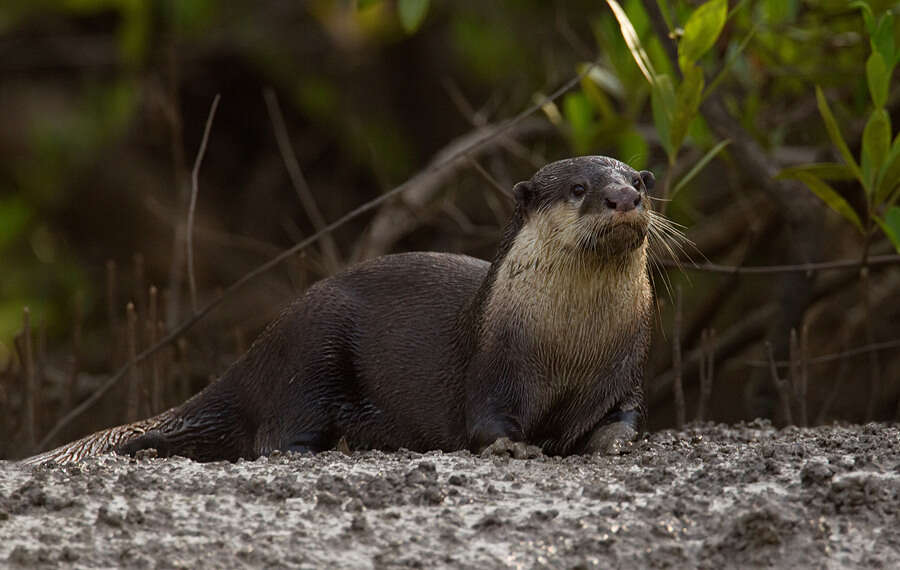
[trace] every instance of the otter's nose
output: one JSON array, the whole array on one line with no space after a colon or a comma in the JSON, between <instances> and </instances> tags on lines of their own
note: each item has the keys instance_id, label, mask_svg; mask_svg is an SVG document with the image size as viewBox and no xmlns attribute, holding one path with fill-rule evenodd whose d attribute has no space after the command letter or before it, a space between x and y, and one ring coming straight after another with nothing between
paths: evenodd
<instances>
[{"instance_id":1,"label":"otter's nose","mask_svg":"<svg viewBox=\"0 0 900 570\"><path fill-rule=\"evenodd\" d=\"M616 185L614 186L609 186L604 189L604 201L606 206L610 209L622 212L626 212L634 209L641 204L641 194L632 187L625 185Z\"/></svg>"}]
</instances>

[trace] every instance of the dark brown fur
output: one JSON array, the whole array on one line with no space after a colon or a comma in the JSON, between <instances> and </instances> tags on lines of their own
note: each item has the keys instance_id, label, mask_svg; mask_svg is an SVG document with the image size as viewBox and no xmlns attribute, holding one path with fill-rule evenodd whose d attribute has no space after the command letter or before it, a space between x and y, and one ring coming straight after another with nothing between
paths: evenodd
<instances>
[{"instance_id":1,"label":"dark brown fur","mask_svg":"<svg viewBox=\"0 0 900 570\"><path fill-rule=\"evenodd\" d=\"M555 455L610 450L632 436L642 401L641 382L649 344L649 286L646 282L646 235L649 216L640 200L653 178L605 157L583 157L549 164L528 181L515 186L517 206L492 264L463 255L420 253L391 255L364 262L314 285L263 332L248 351L214 383L182 405L148 420L107 430L32 459L67 461L110 448L126 453L153 447L162 455L182 455L202 461L258 457L276 450L321 450L333 448L342 436L352 448L432 450L481 449L500 438L532 443ZM551 227L561 217L574 221L565 228ZM570 298L575 312L567 318Z\"/></svg>"}]
</instances>

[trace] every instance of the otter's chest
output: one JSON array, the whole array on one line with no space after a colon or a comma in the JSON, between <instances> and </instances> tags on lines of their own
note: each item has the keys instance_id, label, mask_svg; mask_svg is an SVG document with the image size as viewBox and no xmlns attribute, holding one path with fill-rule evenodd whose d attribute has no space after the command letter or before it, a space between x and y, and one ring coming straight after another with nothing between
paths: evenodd
<instances>
[{"instance_id":1,"label":"otter's chest","mask_svg":"<svg viewBox=\"0 0 900 570\"><path fill-rule=\"evenodd\" d=\"M497 280L487 304L487 317L504 321L510 344L510 350L521 350L528 365L526 374L538 376L541 383L548 388L567 389L594 382L603 371L614 369L633 344L629 341L640 329L650 307L650 287L644 272L623 275L620 271L599 271L587 273L523 271Z\"/></svg>"}]
</instances>

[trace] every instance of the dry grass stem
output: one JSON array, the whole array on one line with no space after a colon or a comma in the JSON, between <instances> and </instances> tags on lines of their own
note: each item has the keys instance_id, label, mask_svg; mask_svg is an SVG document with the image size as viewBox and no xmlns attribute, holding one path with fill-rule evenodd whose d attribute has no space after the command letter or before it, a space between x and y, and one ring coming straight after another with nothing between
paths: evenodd
<instances>
[{"instance_id":1,"label":"dry grass stem","mask_svg":"<svg viewBox=\"0 0 900 570\"><path fill-rule=\"evenodd\" d=\"M186 232L188 277L192 308L194 315L198 312L197 292L194 260L193 233L197 198L199 191L199 172L206 150L212 125L221 96L217 94L214 99L210 109L200 147L198 151L192 172L191 181L191 192L188 212Z\"/></svg>"},{"instance_id":2,"label":"dry grass stem","mask_svg":"<svg viewBox=\"0 0 900 570\"><path fill-rule=\"evenodd\" d=\"M323 216L304 176L291 141L277 97L272 89L265 89L264 96L268 113L271 121L280 153L296 193L316 231L321 231L328 225ZM327 234L321 239L321 250L328 273L332 274L338 271L341 265L340 254L336 243L331 235Z\"/></svg>"},{"instance_id":3,"label":"dry grass stem","mask_svg":"<svg viewBox=\"0 0 900 570\"><path fill-rule=\"evenodd\" d=\"M137 317L134 304L130 302L126 305L127 339L127 346L129 363L127 367L129 371L129 380L126 399L126 424L139 420L140 396L140 370L136 362L137 346Z\"/></svg>"}]
</instances>

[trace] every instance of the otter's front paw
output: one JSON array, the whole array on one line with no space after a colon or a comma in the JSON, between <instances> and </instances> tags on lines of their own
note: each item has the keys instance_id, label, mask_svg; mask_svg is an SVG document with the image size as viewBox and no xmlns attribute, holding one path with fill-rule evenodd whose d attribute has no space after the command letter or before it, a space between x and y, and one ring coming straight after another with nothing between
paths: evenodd
<instances>
[{"instance_id":1,"label":"otter's front paw","mask_svg":"<svg viewBox=\"0 0 900 570\"><path fill-rule=\"evenodd\" d=\"M626 451L630 448L637 433L633 426L625 422L615 422L603 426L597 429L592 436L586 448L586 453L598 453L606 455L617 455Z\"/></svg>"},{"instance_id":2,"label":"otter's front paw","mask_svg":"<svg viewBox=\"0 0 900 570\"><path fill-rule=\"evenodd\" d=\"M542 456L542 451L540 447L527 444L521 441L513 441L507 437L500 437L481 451L480 455L484 457L495 456L508 456L517 459L530 459Z\"/></svg>"}]
</instances>

